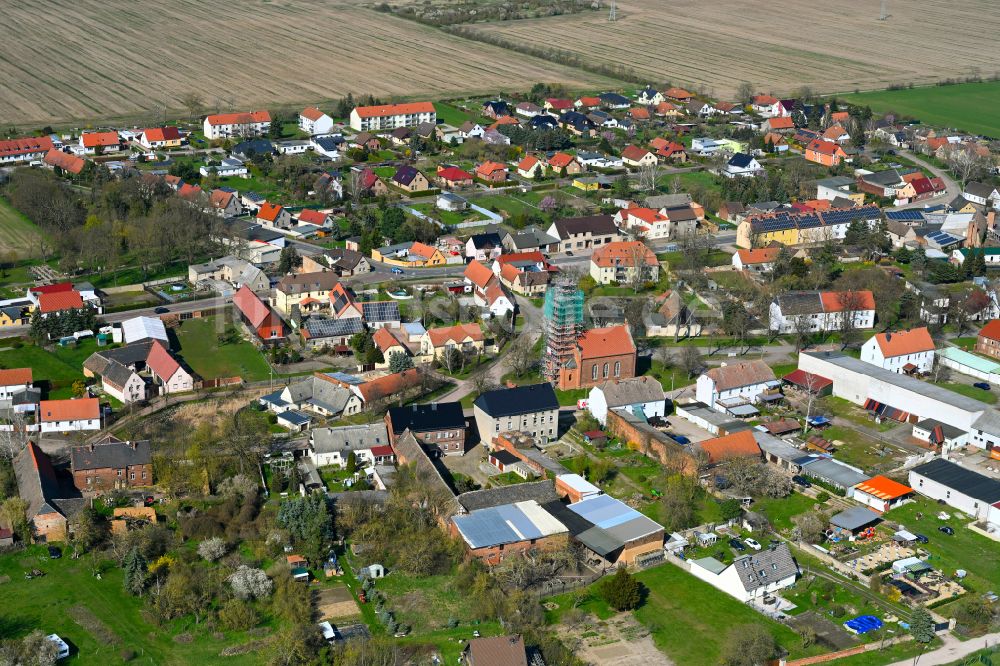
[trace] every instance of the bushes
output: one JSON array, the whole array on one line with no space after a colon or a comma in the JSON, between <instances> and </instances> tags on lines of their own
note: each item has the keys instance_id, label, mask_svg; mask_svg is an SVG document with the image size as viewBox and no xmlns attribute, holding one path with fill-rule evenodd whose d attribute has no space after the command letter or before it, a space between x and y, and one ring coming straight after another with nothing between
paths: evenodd
<instances>
[{"instance_id":1,"label":"bushes","mask_svg":"<svg viewBox=\"0 0 1000 666\"><path fill-rule=\"evenodd\" d=\"M599 592L602 598L614 609L620 611L631 610L637 608L641 600L641 584L624 568L619 568L614 576L606 579L600 585Z\"/></svg>"},{"instance_id":2,"label":"bushes","mask_svg":"<svg viewBox=\"0 0 1000 666\"><path fill-rule=\"evenodd\" d=\"M232 631L243 631L248 630L258 625L260 621L260 616L254 607L246 601L238 599L233 599L226 602L219 612L219 619L224 629Z\"/></svg>"},{"instance_id":3,"label":"bushes","mask_svg":"<svg viewBox=\"0 0 1000 666\"><path fill-rule=\"evenodd\" d=\"M201 542L198 547L198 552L199 556L208 561L213 562L224 556L227 550L225 541L219 537L212 537Z\"/></svg>"}]
</instances>

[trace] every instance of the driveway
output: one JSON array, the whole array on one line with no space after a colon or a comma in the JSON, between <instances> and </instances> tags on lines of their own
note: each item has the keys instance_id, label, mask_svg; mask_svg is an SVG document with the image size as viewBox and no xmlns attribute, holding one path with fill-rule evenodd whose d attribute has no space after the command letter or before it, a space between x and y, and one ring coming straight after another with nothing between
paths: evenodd
<instances>
[{"instance_id":1,"label":"driveway","mask_svg":"<svg viewBox=\"0 0 1000 666\"><path fill-rule=\"evenodd\" d=\"M898 661L888 666L942 666L953 663L962 658L982 649L997 645L1000 640L1000 631L982 637L965 641L960 641L951 634L941 636L945 645L933 651L913 658Z\"/></svg>"},{"instance_id":2,"label":"driveway","mask_svg":"<svg viewBox=\"0 0 1000 666\"><path fill-rule=\"evenodd\" d=\"M935 177L941 178L946 188L944 193L931 198L896 207L891 210L899 210L913 208L919 208L940 203L948 203L961 193L962 189L950 175L948 171L940 168L926 161L907 150L897 150L899 155L913 162L922 168L930 172Z\"/></svg>"}]
</instances>

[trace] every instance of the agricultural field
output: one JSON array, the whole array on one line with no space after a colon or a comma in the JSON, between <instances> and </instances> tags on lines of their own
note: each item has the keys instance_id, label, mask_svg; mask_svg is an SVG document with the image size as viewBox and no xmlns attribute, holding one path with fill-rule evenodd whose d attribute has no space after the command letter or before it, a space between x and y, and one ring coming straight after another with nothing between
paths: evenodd
<instances>
[{"instance_id":1,"label":"agricultural field","mask_svg":"<svg viewBox=\"0 0 1000 666\"><path fill-rule=\"evenodd\" d=\"M223 0L161 4L148 0L102 2L87 0L71 4L58 0L29 0L5 8L6 38L0 46L0 62L5 73L0 99L5 124L40 124L99 118L154 119L162 108L176 113L183 112L182 96L194 90L204 96L206 109L266 107L277 102L292 104L336 99L350 92L390 98L433 93L437 97L451 93L488 93L513 87L530 88L536 81L561 82L572 88L611 87L615 83L606 78L448 34L420 24L370 9L350 0L328 3L317 0L250 0L240 5L239 21L219 21L217 17L231 14L232 4ZM317 24L333 28L338 36L332 41L317 35L314 28ZM268 35L249 45L246 35Z\"/></svg>"},{"instance_id":2,"label":"agricultural field","mask_svg":"<svg viewBox=\"0 0 1000 666\"><path fill-rule=\"evenodd\" d=\"M20 260L37 254L44 239L42 231L17 210L4 198L0 197L0 258L5 258L13 251Z\"/></svg>"},{"instance_id":3,"label":"agricultural field","mask_svg":"<svg viewBox=\"0 0 1000 666\"><path fill-rule=\"evenodd\" d=\"M900 116L912 117L928 124L950 127L994 137L1000 137L1000 122L994 114L983 113L983 109L995 108L1000 102L1000 82L986 82L866 92L845 97L847 101L870 106L877 113L892 112Z\"/></svg>"},{"instance_id":4,"label":"agricultural field","mask_svg":"<svg viewBox=\"0 0 1000 666\"><path fill-rule=\"evenodd\" d=\"M979 73L984 64L998 61L1000 46L991 43L975 49L966 48L968 25L974 25L985 35L1000 29L1000 5L974 0L933 0L924 4L889 2L890 18L879 22L879 3L868 0L847 0L837 3L804 3L799 0L704 2L700 0L619 0L616 23L609 23L606 14L593 12L537 19L474 24L462 27L487 38L539 50L553 49L571 52L597 65L629 67L653 83L669 82L722 96L732 95L743 80L763 90L783 94L807 84L817 91L836 92L881 88L893 83L926 83Z\"/></svg>"}]
</instances>

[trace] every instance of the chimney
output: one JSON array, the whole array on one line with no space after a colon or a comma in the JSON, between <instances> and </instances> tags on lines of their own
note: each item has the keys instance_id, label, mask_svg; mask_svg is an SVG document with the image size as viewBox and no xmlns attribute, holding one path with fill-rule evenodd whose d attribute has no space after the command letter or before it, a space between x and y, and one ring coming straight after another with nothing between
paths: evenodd
<instances>
[{"instance_id":1,"label":"chimney","mask_svg":"<svg viewBox=\"0 0 1000 666\"><path fill-rule=\"evenodd\" d=\"M891 339L892 334L891 333L890 331L887 331L885 335L886 340L888 343Z\"/></svg>"}]
</instances>

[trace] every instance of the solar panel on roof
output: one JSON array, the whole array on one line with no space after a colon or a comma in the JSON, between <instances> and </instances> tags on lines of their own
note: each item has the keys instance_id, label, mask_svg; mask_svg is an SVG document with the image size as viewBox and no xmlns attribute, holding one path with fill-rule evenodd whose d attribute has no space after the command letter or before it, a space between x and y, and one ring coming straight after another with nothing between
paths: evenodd
<instances>
[{"instance_id":1,"label":"solar panel on roof","mask_svg":"<svg viewBox=\"0 0 1000 666\"><path fill-rule=\"evenodd\" d=\"M364 319L369 322L375 322L400 321L399 305L394 301L377 301L362 303Z\"/></svg>"},{"instance_id":2,"label":"solar panel on roof","mask_svg":"<svg viewBox=\"0 0 1000 666\"><path fill-rule=\"evenodd\" d=\"M904 221L919 221L923 219L924 215L923 211L916 209L905 209L907 210L891 211L886 211L886 217L891 220Z\"/></svg>"}]
</instances>

